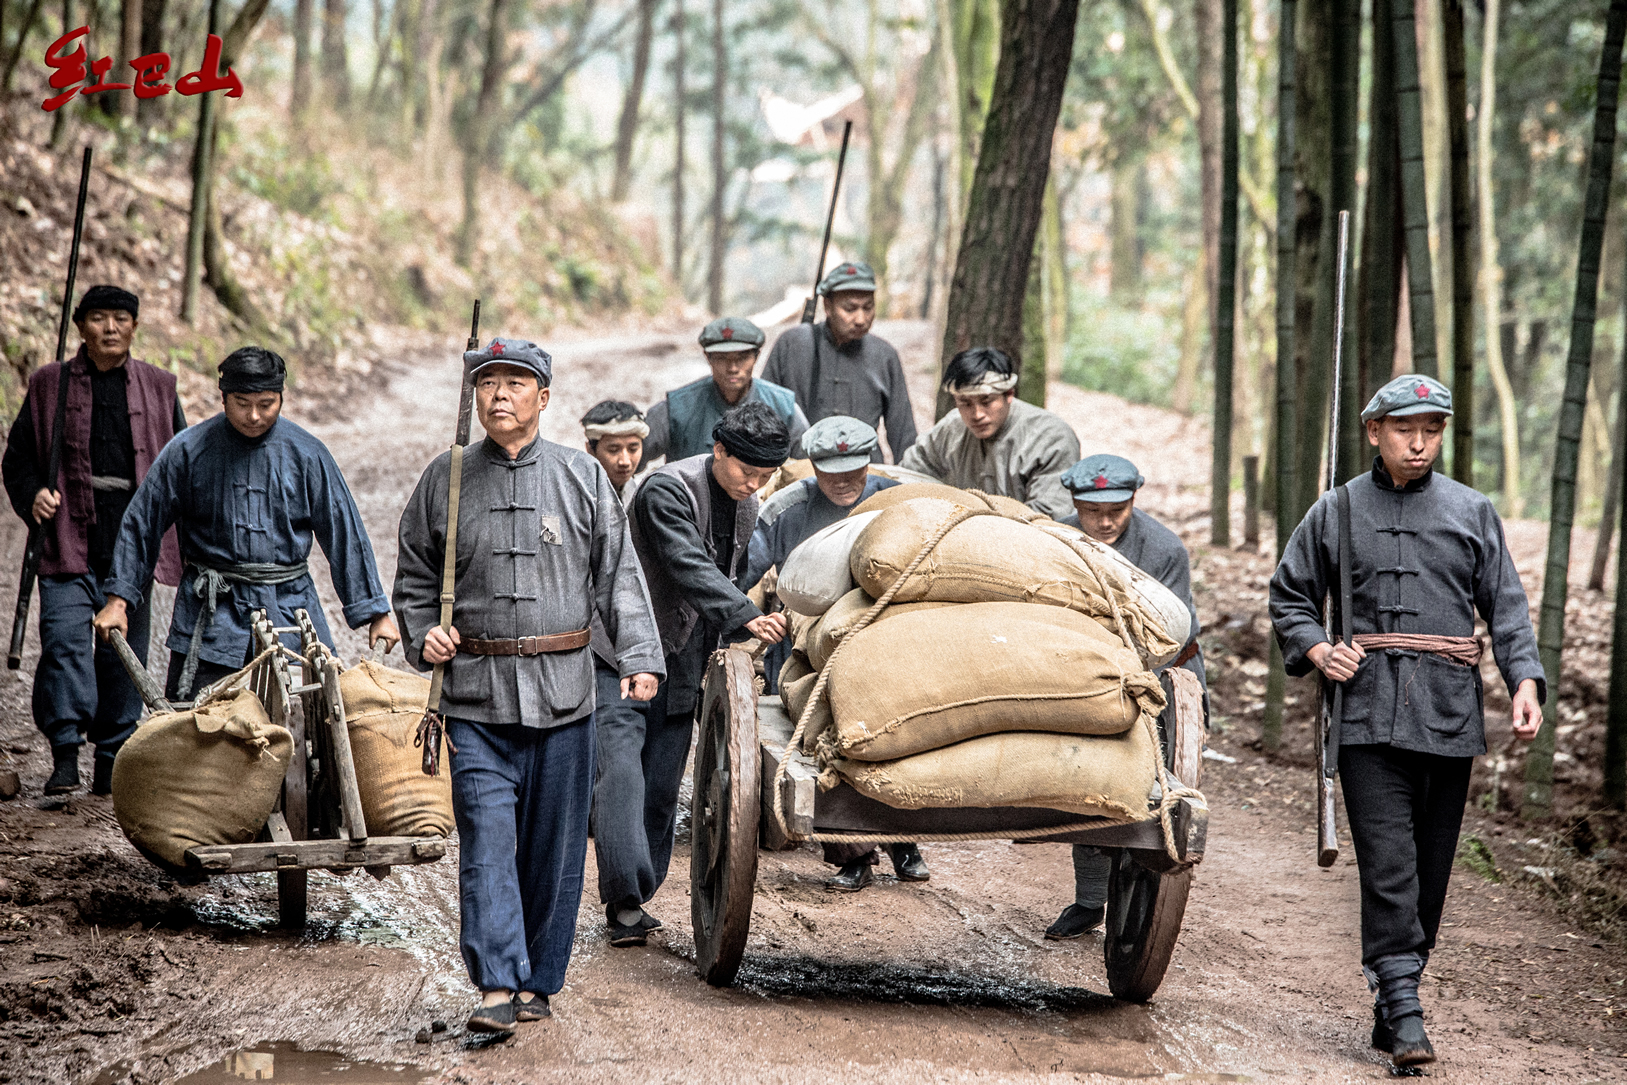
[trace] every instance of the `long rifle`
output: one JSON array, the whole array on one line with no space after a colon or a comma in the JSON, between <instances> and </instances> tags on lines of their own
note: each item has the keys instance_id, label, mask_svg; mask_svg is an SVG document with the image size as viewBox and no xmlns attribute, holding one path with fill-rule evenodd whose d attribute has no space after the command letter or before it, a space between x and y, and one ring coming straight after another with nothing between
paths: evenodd
<instances>
[{"instance_id":1,"label":"long rifle","mask_svg":"<svg viewBox=\"0 0 1627 1085\"><path fill-rule=\"evenodd\" d=\"M87 145L84 149L67 277L60 309L58 336L55 359L59 366L57 393L53 426L43 486L60 495L57 487L64 447L69 377L64 359L66 340L80 250L93 149ZM45 523L37 521L31 525L21 573L7 664L9 670L20 669L32 596L48 530ZM56 515L66 515L66 510L59 506Z\"/></svg>"},{"instance_id":2,"label":"long rifle","mask_svg":"<svg viewBox=\"0 0 1627 1085\"><path fill-rule=\"evenodd\" d=\"M449 472L448 506L440 599L440 628L449 630L452 622L455 588L455 567L463 452L470 439L473 404L473 385L470 366L466 358L463 363L459 406ZM444 723L440 710L445 664L437 662L434 666L426 708L415 737L415 745L423 749L421 767L424 775L437 776ZM480 301L474 302L466 352L479 350Z\"/></svg>"},{"instance_id":3,"label":"long rifle","mask_svg":"<svg viewBox=\"0 0 1627 1085\"><path fill-rule=\"evenodd\" d=\"M815 319L818 295L818 284L824 278L825 264L835 216L837 210L839 194L852 127L852 120L845 121L835 178L816 271L813 291L805 302L801 323L812 324Z\"/></svg>"},{"instance_id":4,"label":"long rifle","mask_svg":"<svg viewBox=\"0 0 1627 1085\"><path fill-rule=\"evenodd\" d=\"M1335 820L1334 783L1337 767L1345 683L1324 679L1322 687L1318 785L1318 866L1328 869L1337 861L1339 850ZM1334 338L1332 356L1332 392L1327 454L1326 490L1338 487L1337 453L1339 448L1340 392L1349 238L1349 210L1340 210L1338 217L1338 235ZM1339 637L1345 645L1352 643L1352 593L1348 493L1341 488L1335 491L1336 526L1338 531ZM1334 634L1332 606L1326 609L1325 629L1331 641Z\"/></svg>"}]
</instances>

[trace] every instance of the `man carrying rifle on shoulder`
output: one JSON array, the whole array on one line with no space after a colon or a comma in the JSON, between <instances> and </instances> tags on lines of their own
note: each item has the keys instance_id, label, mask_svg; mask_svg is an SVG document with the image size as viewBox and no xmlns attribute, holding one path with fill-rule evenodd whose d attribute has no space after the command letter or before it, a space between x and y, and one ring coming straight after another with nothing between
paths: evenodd
<instances>
[{"instance_id":1,"label":"man carrying rifle on shoulder","mask_svg":"<svg viewBox=\"0 0 1627 1085\"><path fill-rule=\"evenodd\" d=\"M1424 1026L1417 989L1441 920L1474 757L1487 751L1479 663L1484 645L1473 633L1477 611L1488 626L1496 661L1512 697L1512 731L1528 742L1540 728L1545 687L1525 594L1507 548L1500 520L1485 495L1433 471L1452 409L1451 392L1431 377L1406 374L1383 386L1361 414L1369 442L1380 451L1369 473L1323 495L1295 530L1270 585L1270 612L1288 674L1300 677L1315 668L1343 688L1338 762L1361 881L1362 967L1375 998L1372 1044L1402 1067L1435 1061ZM1332 643L1324 627L1323 602L1330 585L1338 584L1340 549L1349 554L1353 643Z\"/></svg>"},{"instance_id":2,"label":"man carrying rifle on shoulder","mask_svg":"<svg viewBox=\"0 0 1627 1085\"><path fill-rule=\"evenodd\" d=\"M109 794L114 757L142 714L142 701L110 645L96 646L91 619L106 602L101 583L110 572L121 520L134 494L168 441L186 426L174 375L131 356L130 348L138 326L139 298L115 285L96 285L87 290L72 316L84 343L66 363L51 363L34 372L0 464L11 505L25 523L45 525L46 543L39 570L41 653L34 679L32 706L34 721L50 742L55 767L44 788L46 794L70 793L79 786L78 752L85 735L96 745L92 793ZM141 591L142 602L129 614L130 642L138 658L146 661L151 569ZM57 479L45 479L56 425L55 407L64 373L67 380L61 471ZM157 564L157 579L170 586L178 583L181 567L173 535L169 535Z\"/></svg>"}]
</instances>

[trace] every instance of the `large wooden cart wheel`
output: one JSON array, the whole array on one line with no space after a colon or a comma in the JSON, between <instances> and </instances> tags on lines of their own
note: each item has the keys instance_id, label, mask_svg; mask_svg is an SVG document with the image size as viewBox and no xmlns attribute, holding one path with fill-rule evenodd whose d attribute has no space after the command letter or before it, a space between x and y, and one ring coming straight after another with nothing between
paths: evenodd
<instances>
[{"instance_id":1,"label":"large wooden cart wheel","mask_svg":"<svg viewBox=\"0 0 1627 1085\"><path fill-rule=\"evenodd\" d=\"M753 902L758 853L760 753L751 660L745 652L728 648L712 655L703 683L699 738L694 763L691 878L692 914L698 972L710 984L723 987L733 983L746 945Z\"/></svg>"},{"instance_id":2,"label":"large wooden cart wheel","mask_svg":"<svg viewBox=\"0 0 1627 1085\"><path fill-rule=\"evenodd\" d=\"M1139 856L1127 848L1113 852L1105 926L1105 962L1111 994L1125 1001L1145 1002L1152 998L1165 976L1179 935L1192 880L1192 868L1159 871L1152 868L1165 865L1162 853ZM1166 765L1177 778L1195 787L1199 781L1204 728L1202 686L1190 672L1174 669L1163 676L1171 708L1160 722Z\"/></svg>"}]
</instances>

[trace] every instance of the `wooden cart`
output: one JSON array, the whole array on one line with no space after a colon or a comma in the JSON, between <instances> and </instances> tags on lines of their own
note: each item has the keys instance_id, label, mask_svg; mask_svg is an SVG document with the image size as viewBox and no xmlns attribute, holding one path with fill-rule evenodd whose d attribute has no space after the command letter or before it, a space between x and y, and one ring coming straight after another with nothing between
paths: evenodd
<instances>
[{"instance_id":1,"label":"wooden cart","mask_svg":"<svg viewBox=\"0 0 1627 1085\"><path fill-rule=\"evenodd\" d=\"M1158 818L1126 824L1101 819L1103 826L1048 834L1039 831L1091 820L1073 812L1029 808L895 809L861 794L847 784L819 793L813 761L794 750L781 791L789 836L781 832L772 808L772 788L794 726L777 698L757 695L750 656L737 649L724 649L711 657L702 689L692 811L692 910L698 970L707 982L721 987L733 983L747 942L759 846L775 851L808 840L815 832L931 835L953 833L988 839L1023 839L1095 845L1109 850L1112 862L1105 928L1106 971L1113 996L1130 1001L1150 1000L1162 981L1178 937L1191 881L1191 867L1203 858L1208 813L1201 803L1182 798L1173 813L1175 859L1170 856ZM1202 688L1189 671L1171 670L1162 678L1170 704L1158 721L1167 767L1174 777L1193 789L1198 785L1205 728Z\"/></svg>"},{"instance_id":2,"label":"wooden cart","mask_svg":"<svg viewBox=\"0 0 1627 1085\"><path fill-rule=\"evenodd\" d=\"M393 866L433 862L447 853L443 837L369 837L365 824L338 679L341 666L328 648L320 641L306 611L298 610L294 627L273 627L262 610L253 614L251 643L244 663L254 663L246 686L263 702L272 723L287 728L293 736L293 752L278 804L254 842L245 844L196 846L186 852L187 873L197 876L258 872L277 873L280 926L298 928L306 922L309 871L317 868L344 875L360 867L382 880ZM118 636L114 644L150 710L159 713L186 709L190 704L172 704ZM299 633L301 677L297 682L290 666L292 649L268 650L278 646L281 634Z\"/></svg>"}]
</instances>

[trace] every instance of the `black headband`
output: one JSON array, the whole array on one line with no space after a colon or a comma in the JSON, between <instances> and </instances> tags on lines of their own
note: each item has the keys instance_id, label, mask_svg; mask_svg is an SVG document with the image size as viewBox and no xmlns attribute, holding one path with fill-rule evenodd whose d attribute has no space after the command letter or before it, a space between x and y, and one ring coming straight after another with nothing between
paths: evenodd
<instances>
[{"instance_id":1,"label":"black headband","mask_svg":"<svg viewBox=\"0 0 1627 1085\"><path fill-rule=\"evenodd\" d=\"M283 358L273 352L256 346L237 349L220 363L219 389L223 393L283 392L286 375L286 365Z\"/></svg>"},{"instance_id":2,"label":"black headband","mask_svg":"<svg viewBox=\"0 0 1627 1085\"><path fill-rule=\"evenodd\" d=\"M110 311L119 310L129 312L134 319L139 317L139 299L135 294L115 286L104 284L90 286L71 315L75 323L82 322L88 312L99 310Z\"/></svg>"},{"instance_id":3,"label":"black headband","mask_svg":"<svg viewBox=\"0 0 1627 1085\"><path fill-rule=\"evenodd\" d=\"M730 456L741 460L751 466L761 468L776 468L782 465L789 456L790 446L789 436L784 430L767 441L760 442L741 432L728 427L725 420L720 420L714 427L712 434L713 440L722 444Z\"/></svg>"}]
</instances>

